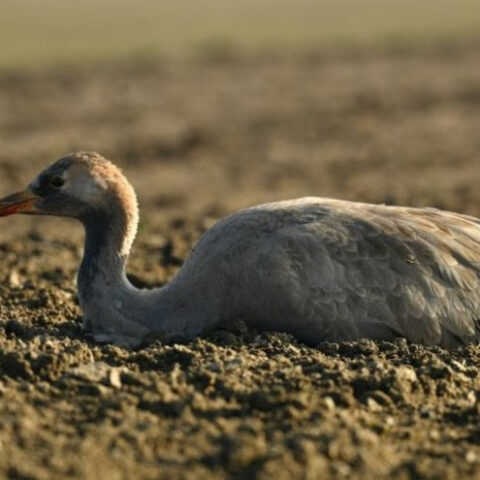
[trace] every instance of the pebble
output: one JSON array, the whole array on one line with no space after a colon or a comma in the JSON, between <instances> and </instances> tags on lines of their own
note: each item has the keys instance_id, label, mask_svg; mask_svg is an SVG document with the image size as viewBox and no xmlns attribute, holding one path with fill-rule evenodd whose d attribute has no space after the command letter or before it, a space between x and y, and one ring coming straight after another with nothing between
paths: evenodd
<instances>
[{"instance_id":1,"label":"pebble","mask_svg":"<svg viewBox=\"0 0 480 480\"><path fill-rule=\"evenodd\" d=\"M13 288L17 288L21 285L21 281L20 276L17 270L16 269L12 269L10 272L8 280L9 282L9 286Z\"/></svg>"},{"instance_id":2,"label":"pebble","mask_svg":"<svg viewBox=\"0 0 480 480\"><path fill-rule=\"evenodd\" d=\"M367 402L366 401L368 409L374 412L377 412L382 410L382 406L376 401L371 397L368 397Z\"/></svg>"},{"instance_id":3,"label":"pebble","mask_svg":"<svg viewBox=\"0 0 480 480\"><path fill-rule=\"evenodd\" d=\"M467 395L466 398L467 402L471 405L474 405L476 402L477 398L475 392L472 390L470 390Z\"/></svg>"},{"instance_id":4,"label":"pebble","mask_svg":"<svg viewBox=\"0 0 480 480\"><path fill-rule=\"evenodd\" d=\"M323 398L324 404L329 411L334 411L336 407L335 401L334 401L332 397L328 396L326 396Z\"/></svg>"},{"instance_id":5,"label":"pebble","mask_svg":"<svg viewBox=\"0 0 480 480\"><path fill-rule=\"evenodd\" d=\"M416 382L418 379L416 373L412 368L405 366L400 366L396 368L396 375L398 380L402 381L406 381L412 383Z\"/></svg>"},{"instance_id":6,"label":"pebble","mask_svg":"<svg viewBox=\"0 0 480 480\"><path fill-rule=\"evenodd\" d=\"M108 378L110 385L115 388L120 389L122 386L120 371L118 368L112 368L109 373Z\"/></svg>"},{"instance_id":7,"label":"pebble","mask_svg":"<svg viewBox=\"0 0 480 480\"><path fill-rule=\"evenodd\" d=\"M385 419L385 423L387 426L391 426L395 425L395 419L391 416L387 416Z\"/></svg>"},{"instance_id":8,"label":"pebble","mask_svg":"<svg viewBox=\"0 0 480 480\"><path fill-rule=\"evenodd\" d=\"M470 450L466 453L465 457L465 461L468 463L475 463L478 459L477 455L474 451Z\"/></svg>"}]
</instances>

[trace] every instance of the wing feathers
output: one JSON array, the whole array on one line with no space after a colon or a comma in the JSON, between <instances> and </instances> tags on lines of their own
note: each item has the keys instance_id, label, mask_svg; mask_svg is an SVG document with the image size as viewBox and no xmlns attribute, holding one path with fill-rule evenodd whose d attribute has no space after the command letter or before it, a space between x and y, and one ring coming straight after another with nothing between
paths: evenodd
<instances>
[{"instance_id":1,"label":"wing feathers","mask_svg":"<svg viewBox=\"0 0 480 480\"><path fill-rule=\"evenodd\" d=\"M432 209L412 209L337 202L329 206L323 203L320 217L310 214L310 221L302 225L301 234L298 227L281 229L276 238L292 261L296 261L298 292L311 291L311 295L303 307L313 314L328 319L334 324L328 330L331 338L344 336L347 329L354 330L359 337L382 338L390 336L403 336L411 340L427 343L436 343L449 347L480 339L477 320L480 316L480 228L478 220ZM300 252L308 251L308 259Z\"/></svg>"}]
</instances>

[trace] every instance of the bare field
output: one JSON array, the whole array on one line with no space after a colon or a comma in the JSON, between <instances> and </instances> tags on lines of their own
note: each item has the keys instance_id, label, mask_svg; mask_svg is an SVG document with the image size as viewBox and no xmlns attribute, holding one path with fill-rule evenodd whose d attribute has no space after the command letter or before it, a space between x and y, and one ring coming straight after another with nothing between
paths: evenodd
<instances>
[{"instance_id":1,"label":"bare field","mask_svg":"<svg viewBox=\"0 0 480 480\"><path fill-rule=\"evenodd\" d=\"M474 346L453 352L407 344L362 342L305 347L286 335L246 331L241 323L230 331L218 331L185 345L152 345L137 351L93 344L81 334L74 278L82 247L82 230L67 220L21 217L1 220L0 241L0 477L29 479L82 478L259 478L477 478L480 464L479 378L480 349ZM365 201L437 206L480 216L480 135L480 45L467 43L447 48L399 49L374 53L236 56L232 54L187 61L128 62L39 72L11 71L0 75L0 193L23 187L41 168L69 150L96 150L120 164L139 193L142 223L129 268L133 281L146 286L160 285L170 279L203 231L216 219L236 209L261 202L305 195L331 196Z\"/></svg>"}]
</instances>

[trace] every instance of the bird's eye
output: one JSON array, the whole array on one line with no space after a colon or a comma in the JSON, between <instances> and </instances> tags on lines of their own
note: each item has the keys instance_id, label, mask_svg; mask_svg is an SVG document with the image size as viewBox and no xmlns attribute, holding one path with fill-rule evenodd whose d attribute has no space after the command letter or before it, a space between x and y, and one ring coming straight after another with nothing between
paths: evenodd
<instances>
[{"instance_id":1,"label":"bird's eye","mask_svg":"<svg viewBox=\"0 0 480 480\"><path fill-rule=\"evenodd\" d=\"M50 185L57 189L62 187L64 184L64 180L62 177L56 176L57 177L53 177L50 181Z\"/></svg>"}]
</instances>

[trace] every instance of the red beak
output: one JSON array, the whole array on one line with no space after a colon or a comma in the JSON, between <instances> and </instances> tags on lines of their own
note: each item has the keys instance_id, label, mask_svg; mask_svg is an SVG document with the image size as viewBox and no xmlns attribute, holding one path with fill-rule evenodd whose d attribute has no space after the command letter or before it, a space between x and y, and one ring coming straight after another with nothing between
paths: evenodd
<instances>
[{"instance_id":1,"label":"red beak","mask_svg":"<svg viewBox=\"0 0 480 480\"><path fill-rule=\"evenodd\" d=\"M31 213L37 211L33 204L41 198L37 196L27 188L26 190L21 191L0 199L0 217L20 213Z\"/></svg>"}]
</instances>

